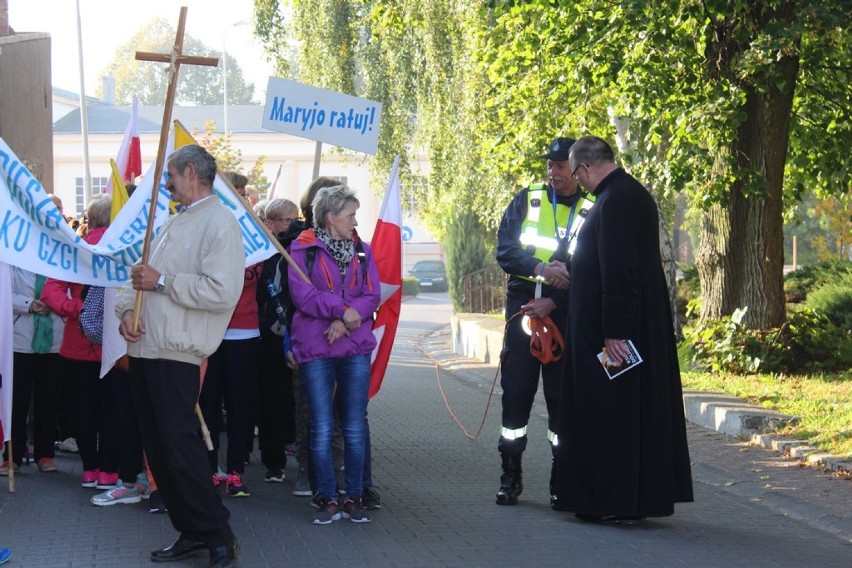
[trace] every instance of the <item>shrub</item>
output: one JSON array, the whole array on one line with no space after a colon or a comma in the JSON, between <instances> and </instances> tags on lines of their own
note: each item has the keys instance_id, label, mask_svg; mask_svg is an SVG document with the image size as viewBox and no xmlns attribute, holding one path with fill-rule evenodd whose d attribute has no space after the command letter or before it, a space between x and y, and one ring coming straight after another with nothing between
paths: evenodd
<instances>
[{"instance_id":1,"label":"shrub","mask_svg":"<svg viewBox=\"0 0 852 568\"><path fill-rule=\"evenodd\" d=\"M852 273L847 273L814 289L809 293L805 302L806 306L826 316L830 321L841 329L852 330Z\"/></svg>"},{"instance_id":2,"label":"shrub","mask_svg":"<svg viewBox=\"0 0 852 568\"><path fill-rule=\"evenodd\" d=\"M420 292L420 287L418 279L414 277L403 277L402 284L402 292L403 296L415 296Z\"/></svg>"},{"instance_id":3,"label":"shrub","mask_svg":"<svg viewBox=\"0 0 852 568\"><path fill-rule=\"evenodd\" d=\"M784 287L787 303L799 303L804 301L812 290L827 283L836 281L847 275L852 274L852 263L838 260L831 260L818 263L800 268L788 274L785 278Z\"/></svg>"},{"instance_id":4,"label":"shrub","mask_svg":"<svg viewBox=\"0 0 852 568\"><path fill-rule=\"evenodd\" d=\"M729 372L734 374L829 371L849 368L852 363L852 331L838 327L824 315L807 307L791 314L787 322L779 328L764 330L749 329L740 323L745 310L738 310L730 317L707 321L698 326L685 329L685 351L691 366L697 370L713 372Z\"/></svg>"},{"instance_id":5,"label":"shrub","mask_svg":"<svg viewBox=\"0 0 852 568\"><path fill-rule=\"evenodd\" d=\"M693 305L697 299L700 303L700 282L697 268L693 265L682 269L682 278L678 280L676 289L677 299L677 311L681 322L685 322L696 312L688 306L692 301Z\"/></svg>"}]
</instances>

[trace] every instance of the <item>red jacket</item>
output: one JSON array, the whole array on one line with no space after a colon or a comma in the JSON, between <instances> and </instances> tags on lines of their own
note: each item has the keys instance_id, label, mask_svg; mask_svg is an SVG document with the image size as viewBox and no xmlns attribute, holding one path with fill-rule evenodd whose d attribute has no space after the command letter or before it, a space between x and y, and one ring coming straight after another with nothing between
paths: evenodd
<instances>
[{"instance_id":1,"label":"red jacket","mask_svg":"<svg viewBox=\"0 0 852 568\"><path fill-rule=\"evenodd\" d=\"M259 327L257 295L257 287L263 265L263 263L257 263L245 269L245 277L243 290L239 300L228 325L228 329L257 330Z\"/></svg>"},{"instance_id":2,"label":"red jacket","mask_svg":"<svg viewBox=\"0 0 852 568\"><path fill-rule=\"evenodd\" d=\"M82 292L84 285L48 278L44 285L40 299L57 314L66 320L63 339L59 351L60 355L69 359L84 361L101 361L101 346L92 344L84 335L79 323L79 315L83 305ZM84 238L87 243L94 244L100 240L107 228L101 227L89 231Z\"/></svg>"}]
</instances>

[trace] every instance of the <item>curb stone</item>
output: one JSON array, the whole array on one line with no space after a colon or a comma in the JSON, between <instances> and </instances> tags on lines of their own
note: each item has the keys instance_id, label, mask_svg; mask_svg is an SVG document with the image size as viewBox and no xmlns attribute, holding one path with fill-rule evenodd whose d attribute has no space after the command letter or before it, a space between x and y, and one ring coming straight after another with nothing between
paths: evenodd
<instances>
[{"instance_id":1,"label":"curb stone","mask_svg":"<svg viewBox=\"0 0 852 568\"><path fill-rule=\"evenodd\" d=\"M736 397L722 393L684 390L683 395L686 419L694 424L748 441L754 445L775 451L782 455L802 461L805 465L822 468L846 476L852 475L852 460L827 453L804 441L771 433L799 422L798 418L758 406L749 404ZM458 356L473 359L496 366L493 352L499 353L499 347L502 343L503 322L499 319L477 314L453 314L450 325L452 350Z\"/></svg>"}]
</instances>

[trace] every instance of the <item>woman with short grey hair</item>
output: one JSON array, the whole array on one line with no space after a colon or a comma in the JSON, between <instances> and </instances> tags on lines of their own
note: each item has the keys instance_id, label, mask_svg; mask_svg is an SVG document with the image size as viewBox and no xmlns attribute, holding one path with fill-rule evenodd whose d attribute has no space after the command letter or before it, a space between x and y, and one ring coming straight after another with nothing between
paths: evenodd
<instances>
[{"instance_id":1,"label":"woman with short grey hair","mask_svg":"<svg viewBox=\"0 0 852 568\"><path fill-rule=\"evenodd\" d=\"M310 450L316 478L317 501L321 510L311 519L314 524L326 525L343 517L359 524L371 521L364 509L363 495L367 437L366 413L370 378L370 356L377 342L372 332L372 317L380 302L380 282L371 249L356 235L356 212L360 203L352 190L344 184L319 189L312 204L315 227L302 232L290 247L290 255L311 282L305 282L294 269L287 272L293 304L296 308L292 324L292 350L299 367L310 416ZM334 428L335 392L344 440L346 499L341 505L339 501L332 455L332 436Z\"/></svg>"},{"instance_id":2,"label":"woman with short grey hair","mask_svg":"<svg viewBox=\"0 0 852 568\"><path fill-rule=\"evenodd\" d=\"M360 202L353 191L347 185L338 185L321 189L315 197L311 205L315 224L322 229L326 229L327 218L326 213L338 214L350 204L354 204L355 209L360 208Z\"/></svg>"}]
</instances>

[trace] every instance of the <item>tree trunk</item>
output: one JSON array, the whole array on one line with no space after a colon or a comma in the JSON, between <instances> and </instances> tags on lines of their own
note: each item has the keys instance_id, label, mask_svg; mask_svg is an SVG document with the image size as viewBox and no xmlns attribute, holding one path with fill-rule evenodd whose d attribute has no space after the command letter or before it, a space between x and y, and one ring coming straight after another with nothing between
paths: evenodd
<instances>
[{"instance_id":1,"label":"tree trunk","mask_svg":"<svg viewBox=\"0 0 852 568\"><path fill-rule=\"evenodd\" d=\"M683 331L678 314L676 289L677 283L677 270L675 250L668 230L668 226L659 200L652 188L648 188L657 206L659 222L659 242L662 266L666 278L672 317L673 330L678 341L683 340ZM634 146L628 138L629 126L629 120L616 116L611 107L608 111L612 125L616 128L618 149L620 153L634 152Z\"/></svg>"},{"instance_id":2,"label":"tree trunk","mask_svg":"<svg viewBox=\"0 0 852 568\"><path fill-rule=\"evenodd\" d=\"M736 308L748 308L743 322L749 327L763 329L780 326L785 320L785 301L783 291L783 249L782 190L793 95L799 59L788 57L778 62L776 70L784 79L782 91L776 88L777 82L765 85L762 93L751 87L746 87L747 96L743 111L747 117L738 129L737 136L729 150L740 179L731 188L727 202L713 206L703 219L700 243L696 259L700 277L703 302L701 320L731 315ZM724 175L723 156L719 156L712 175Z\"/></svg>"}]
</instances>

